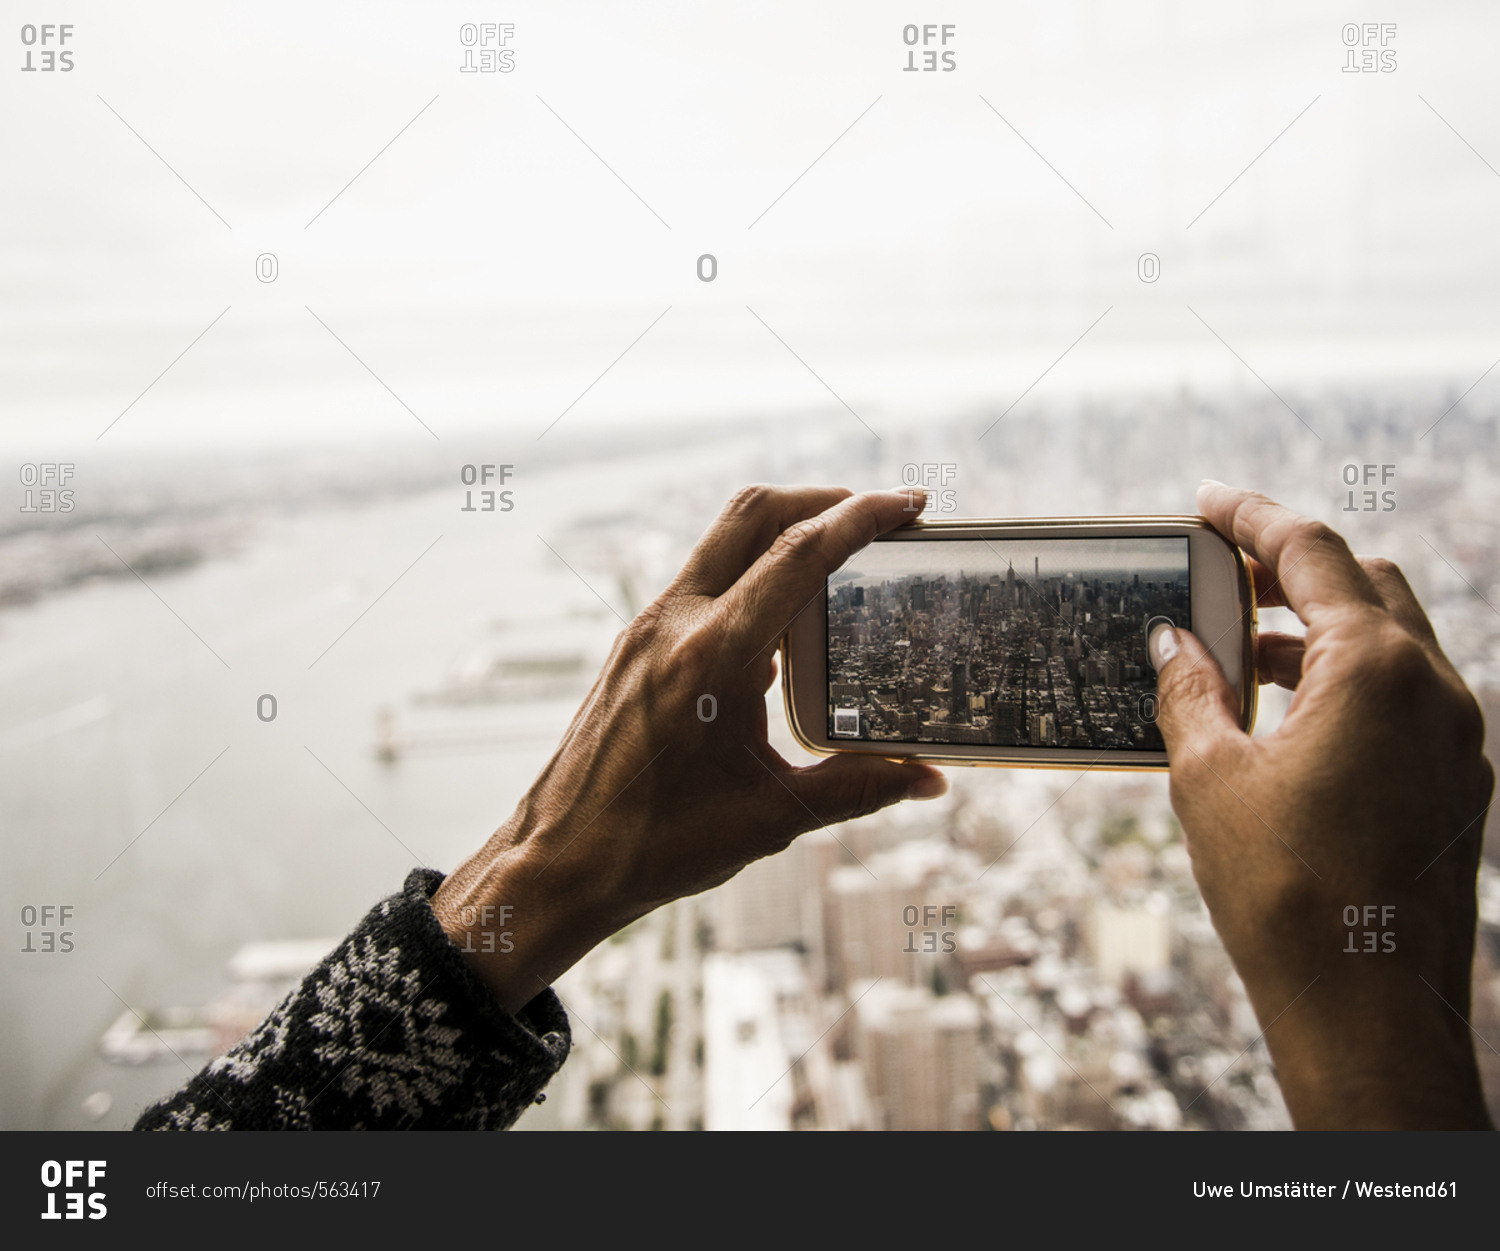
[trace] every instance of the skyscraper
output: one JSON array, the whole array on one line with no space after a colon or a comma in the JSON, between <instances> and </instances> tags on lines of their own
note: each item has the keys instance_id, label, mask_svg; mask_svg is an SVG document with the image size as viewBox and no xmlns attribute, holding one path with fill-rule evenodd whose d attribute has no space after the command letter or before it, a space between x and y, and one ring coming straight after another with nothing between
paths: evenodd
<instances>
[{"instance_id":1,"label":"skyscraper","mask_svg":"<svg viewBox=\"0 0 1500 1251\"><path fill-rule=\"evenodd\" d=\"M980 1084L978 1049L981 1014L977 1003L965 993L938 997L925 987L901 986L890 980L875 984L860 984L853 1014L856 1051L864 1067L868 1092L879 1128L894 1130L962 1130L978 1128Z\"/></svg>"}]
</instances>

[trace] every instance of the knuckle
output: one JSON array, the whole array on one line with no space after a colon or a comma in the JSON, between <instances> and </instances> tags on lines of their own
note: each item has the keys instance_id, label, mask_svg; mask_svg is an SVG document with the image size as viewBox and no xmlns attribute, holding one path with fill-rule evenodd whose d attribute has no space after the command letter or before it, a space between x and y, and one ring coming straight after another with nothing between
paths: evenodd
<instances>
[{"instance_id":1,"label":"knuckle","mask_svg":"<svg viewBox=\"0 0 1500 1251\"><path fill-rule=\"evenodd\" d=\"M665 658L666 667L672 674L695 678L711 672L722 652L722 645L716 631L701 623L681 632L669 644Z\"/></svg>"},{"instance_id":2,"label":"knuckle","mask_svg":"<svg viewBox=\"0 0 1500 1251\"><path fill-rule=\"evenodd\" d=\"M1377 685L1391 698L1404 704L1412 703L1423 696L1433 679L1434 671L1427 653L1420 643L1401 627L1392 622L1381 628L1371 661Z\"/></svg>"},{"instance_id":3,"label":"knuckle","mask_svg":"<svg viewBox=\"0 0 1500 1251\"><path fill-rule=\"evenodd\" d=\"M1326 523L1314 518L1300 517L1293 523L1291 534L1307 551L1315 547L1349 550L1343 536Z\"/></svg>"},{"instance_id":4,"label":"knuckle","mask_svg":"<svg viewBox=\"0 0 1500 1251\"><path fill-rule=\"evenodd\" d=\"M873 814L886 806L887 802L885 789L878 773L872 770L867 773L860 781L852 810L853 817L861 817Z\"/></svg>"},{"instance_id":5,"label":"knuckle","mask_svg":"<svg viewBox=\"0 0 1500 1251\"><path fill-rule=\"evenodd\" d=\"M634 660L659 648L666 625L667 614L662 601L658 600L643 609L616 634L613 656L623 660Z\"/></svg>"},{"instance_id":6,"label":"knuckle","mask_svg":"<svg viewBox=\"0 0 1500 1251\"><path fill-rule=\"evenodd\" d=\"M778 560L805 560L814 556L827 533L827 523L820 517L813 517L796 522L781 532L772 547Z\"/></svg>"},{"instance_id":7,"label":"knuckle","mask_svg":"<svg viewBox=\"0 0 1500 1251\"><path fill-rule=\"evenodd\" d=\"M633 639L638 639L654 637L662 629L666 615L661 601L654 601L640 611L624 628L621 633Z\"/></svg>"},{"instance_id":8,"label":"knuckle","mask_svg":"<svg viewBox=\"0 0 1500 1251\"><path fill-rule=\"evenodd\" d=\"M1393 582L1405 586L1406 580L1399 566L1394 562L1384 557L1360 557L1360 563L1372 580Z\"/></svg>"},{"instance_id":9,"label":"knuckle","mask_svg":"<svg viewBox=\"0 0 1500 1251\"><path fill-rule=\"evenodd\" d=\"M1208 765L1198 751L1183 743L1169 758L1171 786L1175 792L1179 787L1195 790L1211 775Z\"/></svg>"},{"instance_id":10,"label":"knuckle","mask_svg":"<svg viewBox=\"0 0 1500 1251\"><path fill-rule=\"evenodd\" d=\"M1197 663L1179 656L1166 666L1157 679L1156 691L1158 699L1157 721L1176 725L1180 711L1185 715L1189 712L1193 703L1206 697L1211 693L1216 672L1208 667L1214 663L1210 658Z\"/></svg>"},{"instance_id":11,"label":"knuckle","mask_svg":"<svg viewBox=\"0 0 1500 1251\"><path fill-rule=\"evenodd\" d=\"M754 483L739 488L730 499L728 507L731 511L742 514L757 514L769 503L775 492L775 488L765 483Z\"/></svg>"},{"instance_id":12,"label":"knuckle","mask_svg":"<svg viewBox=\"0 0 1500 1251\"><path fill-rule=\"evenodd\" d=\"M1233 499L1229 515L1230 529L1236 532L1252 535L1260 532L1269 526L1277 523L1283 512L1282 507L1264 493L1257 491L1247 491Z\"/></svg>"},{"instance_id":13,"label":"knuckle","mask_svg":"<svg viewBox=\"0 0 1500 1251\"><path fill-rule=\"evenodd\" d=\"M643 651L650 642L651 629L643 624L639 615L616 633L612 650L612 659L628 660Z\"/></svg>"},{"instance_id":14,"label":"knuckle","mask_svg":"<svg viewBox=\"0 0 1500 1251\"><path fill-rule=\"evenodd\" d=\"M1425 649L1408 632L1393 623L1385 628L1385 638L1383 642L1383 665L1392 678L1403 686L1426 680L1431 674L1431 666Z\"/></svg>"}]
</instances>

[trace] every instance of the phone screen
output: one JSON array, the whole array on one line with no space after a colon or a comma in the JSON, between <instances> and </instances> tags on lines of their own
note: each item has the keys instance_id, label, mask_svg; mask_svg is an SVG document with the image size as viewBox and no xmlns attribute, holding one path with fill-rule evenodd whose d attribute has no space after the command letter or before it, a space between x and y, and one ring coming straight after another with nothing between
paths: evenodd
<instances>
[{"instance_id":1,"label":"phone screen","mask_svg":"<svg viewBox=\"0 0 1500 1251\"><path fill-rule=\"evenodd\" d=\"M934 540L876 541L829 578L827 623L828 727L830 738L915 743L1081 748L1099 750L1165 750L1156 720L1156 674L1147 657L1147 635L1160 618L1190 628L1189 541L1184 537L997 539L976 537Z\"/></svg>"}]
</instances>

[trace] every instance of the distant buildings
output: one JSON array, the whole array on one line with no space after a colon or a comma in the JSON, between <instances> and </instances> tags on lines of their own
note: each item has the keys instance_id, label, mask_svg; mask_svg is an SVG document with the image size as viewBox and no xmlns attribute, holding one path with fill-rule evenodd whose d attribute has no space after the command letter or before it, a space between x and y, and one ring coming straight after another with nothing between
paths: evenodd
<instances>
[{"instance_id":1,"label":"distant buildings","mask_svg":"<svg viewBox=\"0 0 1500 1251\"><path fill-rule=\"evenodd\" d=\"M805 1029L799 1028L807 991L807 978L794 952L787 950L773 950L744 954L712 954L703 963L703 1019L705 1054L703 1077L704 1128L710 1130L785 1130L793 1128L799 1088L806 1084L791 1073L799 1045L806 1046Z\"/></svg>"},{"instance_id":2,"label":"distant buildings","mask_svg":"<svg viewBox=\"0 0 1500 1251\"><path fill-rule=\"evenodd\" d=\"M981 1128L979 1050L981 1015L978 1005L966 993L938 996L925 987L882 982L854 986L854 1052L863 1066L875 1128L891 1130L969 1130Z\"/></svg>"},{"instance_id":3,"label":"distant buildings","mask_svg":"<svg viewBox=\"0 0 1500 1251\"><path fill-rule=\"evenodd\" d=\"M1032 583L1018 583L1012 566L1004 574L913 577L836 585L829 596L829 731L865 739L985 745L1136 749L1160 747L1159 731L1145 716L1143 697L1154 689L1154 673L1145 654L1144 623L1156 614L1187 616L1186 578L1174 581L1085 574L1040 579L1038 558Z\"/></svg>"},{"instance_id":4,"label":"distant buildings","mask_svg":"<svg viewBox=\"0 0 1500 1251\"><path fill-rule=\"evenodd\" d=\"M805 836L780 855L755 863L715 892L662 909L583 959L558 988L575 1019L575 1054L559 1077L558 1112L565 1127L774 1129L1275 1128L1289 1125L1253 1011L1198 898L1160 779L1091 777L1075 786L1034 777L960 775L948 801L898 810ZM665 1035L659 1008L665 993L673 1005Z\"/></svg>"}]
</instances>

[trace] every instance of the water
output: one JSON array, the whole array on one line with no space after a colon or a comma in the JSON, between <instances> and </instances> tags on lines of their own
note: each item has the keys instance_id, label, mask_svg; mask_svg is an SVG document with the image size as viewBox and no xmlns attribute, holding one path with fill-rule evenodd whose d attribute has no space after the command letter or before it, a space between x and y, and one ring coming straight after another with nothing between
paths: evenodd
<instances>
[{"instance_id":1,"label":"water","mask_svg":"<svg viewBox=\"0 0 1500 1251\"><path fill-rule=\"evenodd\" d=\"M226 984L225 961L246 941L342 935L417 863L449 869L500 824L551 751L583 692L537 704L466 707L413 704L411 696L439 688L465 659L491 648L528 650L562 638L588 652L587 682L620 622L537 538L543 533L624 617L630 615L615 584L590 566L578 531L565 528L581 509L630 515L643 474L620 462L517 483L515 512L462 516L458 489L262 520L236 555L177 574L149 575L154 594L133 578L101 579L0 615L0 817L8 868L2 886L7 951L0 967L4 1003L0 1123L5 1128L126 1127L145 1103L185 1081L189 1070L174 1062L129 1069L99 1059L98 1037L126 1009L203 1003ZM377 709L395 708L398 732L504 730L503 742L380 763L373 750ZM24 954L23 906L70 905L73 952ZM103 1090L112 1107L96 1121L82 1109L85 1098Z\"/></svg>"}]
</instances>

